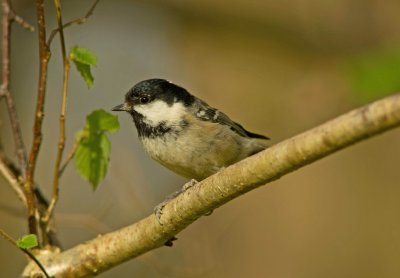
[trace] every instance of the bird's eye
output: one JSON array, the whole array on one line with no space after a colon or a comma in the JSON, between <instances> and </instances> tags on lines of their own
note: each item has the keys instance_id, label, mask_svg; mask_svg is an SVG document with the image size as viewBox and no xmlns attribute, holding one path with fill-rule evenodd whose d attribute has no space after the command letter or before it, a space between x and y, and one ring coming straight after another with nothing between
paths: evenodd
<instances>
[{"instance_id":1,"label":"bird's eye","mask_svg":"<svg viewBox=\"0 0 400 278\"><path fill-rule=\"evenodd\" d=\"M139 102L142 104L145 104L149 102L149 97L145 96L143 96L139 98Z\"/></svg>"}]
</instances>

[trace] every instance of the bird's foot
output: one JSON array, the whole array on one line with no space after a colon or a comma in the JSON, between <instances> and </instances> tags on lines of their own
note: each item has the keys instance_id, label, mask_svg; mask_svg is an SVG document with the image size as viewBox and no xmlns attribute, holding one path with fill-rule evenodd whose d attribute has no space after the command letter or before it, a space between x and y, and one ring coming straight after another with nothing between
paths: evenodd
<instances>
[{"instance_id":1,"label":"bird's foot","mask_svg":"<svg viewBox=\"0 0 400 278\"><path fill-rule=\"evenodd\" d=\"M175 236L167 240L164 244L165 246L172 247L173 245L173 241L175 241L179 238L176 238Z\"/></svg>"},{"instance_id":2,"label":"bird's foot","mask_svg":"<svg viewBox=\"0 0 400 278\"><path fill-rule=\"evenodd\" d=\"M183 185L181 189L167 196L164 201L157 205L154 209L154 213L159 224L162 225L161 218L163 211L164 207L172 200L193 186L198 183L195 179L193 179Z\"/></svg>"}]
</instances>

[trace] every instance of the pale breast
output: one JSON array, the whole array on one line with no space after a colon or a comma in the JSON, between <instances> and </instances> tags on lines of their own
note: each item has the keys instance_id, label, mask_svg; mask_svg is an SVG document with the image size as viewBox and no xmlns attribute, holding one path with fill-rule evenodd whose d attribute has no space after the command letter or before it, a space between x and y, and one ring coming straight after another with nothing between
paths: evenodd
<instances>
[{"instance_id":1,"label":"pale breast","mask_svg":"<svg viewBox=\"0 0 400 278\"><path fill-rule=\"evenodd\" d=\"M213 174L222 168L238 161L244 158L243 152L242 139L227 127L222 127L216 123L192 121L190 118L189 123L186 128L178 133L170 132L161 137L147 138L142 138L142 142L146 150L152 158L171 170L180 175L189 178L200 180Z\"/></svg>"},{"instance_id":2,"label":"pale breast","mask_svg":"<svg viewBox=\"0 0 400 278\"><path fill-rule=\"evenodd\" d=\"M229 126L207 121L200 121L189 113L184 115L183 119L186 124L182 126L177 123L171 127L171 131L161 136L151 137L142 137L141 140L145 149L153 159L181 176L198 180L201 180L215 173L221 169L239 161L255 153L260 151L266 147L265 143L260 142L251 138L244 137L231 130Z\"/></svg>"}]
</instances>

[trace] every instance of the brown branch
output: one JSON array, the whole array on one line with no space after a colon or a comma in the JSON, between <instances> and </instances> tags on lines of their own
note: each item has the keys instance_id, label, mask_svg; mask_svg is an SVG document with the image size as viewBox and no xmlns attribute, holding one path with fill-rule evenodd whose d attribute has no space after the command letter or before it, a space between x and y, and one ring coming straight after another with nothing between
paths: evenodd
<instances>
[{"instance_id":1,"label":"brown branch","mask_svg":"<svg viewBox=\"0 0 400 278\"><path fill-rule=\"evenodd\" d=\"M68 84L70 68L70 63L66 51L64 32L64 28L65 28L73 24L81 24L85 22L89 16L91 16L99 0L95 1L85 17L76 20L63 25L60 0L54 0L56 11L58 27L57 29L60 34L61 49L63 60L63 88L61 110L59 122L60 128L58 147L53 179L53 188L51 201L46 213L42 219L43 224L46 226L49 222L51 215L52 215L59 197L59 180L61 175L69 161L71 160L74 155L76 149L76 145L74 145L72 154L70 153L66 163L60 168L65 146L65 119L67 106L68 90ZM49 46L54 35L49 38L47 45Z\"/></svg>"},{"instance_id":2,"label":"brown branch","mask_svg":"<svg viewBox=\"0 0 400 278\"><path fill-rule=\"evenodd\" d=\"M35 200L37 203L38 217L41 230L42 242L44 246L48 249L49 246L55 249L57 248L61 248L61 244L57 236L57 232L56 225L54 217L51 217L47 223L45 223L41 220L47 212L49 205L49 203L41 191L39 187L36 184L34 188Z\"/></svg>"},{"instance_id":3,"label":"brown branch","mask_svg":"<svg viewBox=\"0 0 400 278\"><path fill-rule=\"evenodd\" d=\"M11 25L15 16L11 6L10 0L3 0L2 4L3 11L2 22L2 82L0 91L0 95L5 97L13 135L14 140L19 163L22 170L22 177L25 178L25 172L27 161L26 150L23 142L22 135L13 98L10 92L10 88L9 84L10 78L10 58L11 50L10 46L11 40Z\"/></svg>"},{"instance_id":4,"label":"brown branch","mask_svg":"<svg viewBox=\"0 0 400 278\"><path fill-rule=\"evenodd\" d=\"M60 128L57 155L54 171L53 182L53 189L51 201L47 211L43 219L43 223L47 224L53 212L59 197L59 175L62 158L65 145L65 118L67 106L68 88L68 84L70 65L66 52L64 33L63 29L61 7L60 0L54 0L54 2L56 9L57 20L60 31L60 37L61 49L63 60L63 87L62 98L61 111L59 121Z\"/></svg>"},{"instance_id":5,"label":"brown branch","mask_svg":"<svg viewBox=\"0 0 400 278\"><path fill-rule=\"evenodd\" d=\"M28 206L28 224L30 233L37 235L37 222L35 216L35 209L33 186L34 176L36 165L36 163L42 140L42 125L44 114L44 106L46 90L47 70L48 62L50 58L50 53L46 44L45 18L44 9L44 0L36 0L39 41L39 54L40 60L39 77L38 92L33 133L33 141L29 157L26 173L27 176L25 188Z\"/></svg>"},{"instance_id":6,"label":"brown branch","mask_svg":"<svg viewBox=\"0 0 400 278\"><path fill-rule=\"evenodd\" d=\"M34 32L35 30L34 26L33 26L27 22L22 18L16 14L14 13L16 12L12 11L13 15L13 17L14 21L24 28L25 29L31 32Z\"/></svg>"},{"instance_id":7,"label":"brown branch","mask_svg":"<svg viewBox=\"0 0 400 278\"><path fill-rule=\"evenodd\" d=\"M64 252L40 258L46 267L51 270L51 275L63 277L84 277L98 274L125 261L162 246L170 239L197 219L233 199L249 191L280 178L285 175L326 156L349 146L393 128L400 126L400 94L396 94L347 113L321 125L271 147L266 150L237 163L200 182L167 204L164 208L162 218L163 225L159 224L154 214L134 224L110 233L97 237L92 240L74 247ZM24 274L34 275L35 271L31 264L25 270Z\"/></svg>"},{"instance_id":8,"label":"brown branch","mask_svg":"<svg viewBox=\"0 0 400 278\"><path fill-rule=\"evenodd\" d=\"M52 31L47 42L47 45L50 46L56 34L62 30L67 28L73 25L79 25L85 23L93 13L97 5L100 0L95 0L94 2L86 14L86 15L80 18L70 21L66 23L60 27L60 26Z\"/></svg>"}]
</instances>

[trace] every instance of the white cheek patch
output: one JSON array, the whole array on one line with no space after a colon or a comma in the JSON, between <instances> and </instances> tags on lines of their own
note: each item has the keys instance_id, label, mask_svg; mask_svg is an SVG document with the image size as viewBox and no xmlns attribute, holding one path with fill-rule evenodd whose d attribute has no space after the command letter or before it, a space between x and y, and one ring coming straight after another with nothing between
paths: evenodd
<instances>
[{"instance_id":1,"label":"white cheek patch","mask_svg":"<svg viewBox=\"0 0 400 278\"><path fill-rule=\"evenodd\" d=\"M175 102L174 104L170 106L165 102L160 100L157 100L150 103L142 105L138 105L134 106L134 110L139 113L144 117L144 121L149 124L153 126L158 126L161 122L165 122L167 126L168 125L179 123L182 119L186 109L183 104L179 102Z\"/></svg>"}]
</instances>

